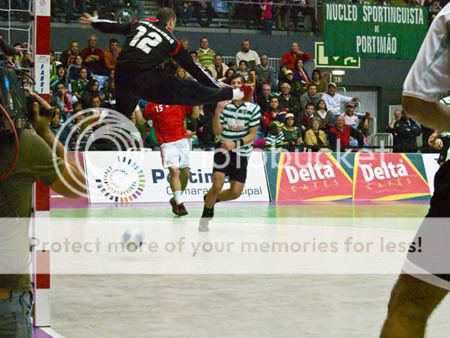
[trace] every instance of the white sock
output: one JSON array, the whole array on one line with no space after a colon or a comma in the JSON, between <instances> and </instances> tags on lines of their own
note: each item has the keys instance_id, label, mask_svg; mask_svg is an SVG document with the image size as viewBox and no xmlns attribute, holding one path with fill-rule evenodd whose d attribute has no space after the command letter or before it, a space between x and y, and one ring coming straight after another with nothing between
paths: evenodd
<instances>
[{"instance_id":1,"label":"white sock","mask_svg":"<svg viewBox=\"0 0 450 338\"><path fill-rule=\"evenodd\" d=\"M231 99L235 100L239 100L243 98L244 98L244 94L242 90L238 88L234 89L233 90L233 98Z\"/></svg>"},{"instance_id":2,"label":"white sock","mask_svg":"<svg viewBox=\"0 0 450 338\"><path fill-rule=\"evenodd\" d=\"M177 204L178 205L183 203L182 192L180 191L177 191L173 192L174 197Z\"/></svg>"}]
</instances>

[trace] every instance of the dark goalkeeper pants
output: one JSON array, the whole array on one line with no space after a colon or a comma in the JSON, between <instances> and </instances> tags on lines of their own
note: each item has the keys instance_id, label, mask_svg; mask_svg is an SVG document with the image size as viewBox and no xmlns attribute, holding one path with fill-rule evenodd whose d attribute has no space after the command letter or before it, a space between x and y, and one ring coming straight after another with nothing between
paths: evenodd
<instances>
[{"instance_id":1,"label":"dark goalkeeper pants","mask_svg":"<svg viewBox=\"0 0 450 338\"><path fill-rule=\"evenodd\" d=\"M118 111L128 117L130 117L140 99L168 105L179 105L192 106L206 104L211 104L226 100L232 99L233 93L232 88L214 88L203 85L198 82L189 80L183 80L173 76L163 75L154 71L147 71L138 73L132 72L125 68L118 65L116 72L116 104Z\"/></svg>"}]
</instances>

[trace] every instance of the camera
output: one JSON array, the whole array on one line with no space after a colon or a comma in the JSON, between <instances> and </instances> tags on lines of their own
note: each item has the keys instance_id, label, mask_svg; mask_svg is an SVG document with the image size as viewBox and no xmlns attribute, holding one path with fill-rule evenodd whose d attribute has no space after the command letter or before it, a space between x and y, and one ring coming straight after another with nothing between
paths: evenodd
<instances>
[{"instance_id":1,"label":"camera","mask_svg":"<svg viewBox=\"0 0 450 338\"><path fill-rule=\"evenodd\" d=\"M41 115L50 115L53 113L47 111L40 106L29 93L29 89L34 82L32 78L25 72L21 70L15 69L3 64L0 64L0 103L14 122L17 129L23 129L32 119L33 114L38 108Z\"/></svg>"}]
</instances>

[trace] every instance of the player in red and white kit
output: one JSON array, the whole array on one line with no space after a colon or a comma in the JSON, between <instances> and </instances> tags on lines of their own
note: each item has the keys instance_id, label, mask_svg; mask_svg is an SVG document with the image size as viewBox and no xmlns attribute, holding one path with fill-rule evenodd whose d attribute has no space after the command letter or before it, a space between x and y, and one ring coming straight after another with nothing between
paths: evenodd
<instances>
[{"instance_id":1,"label":"player in red and white kit","mask_svg":"<svg viewBox=\"0 0 450 338\"><path fill-rule=\"evenodd\" d=\"M179 216L183 216L188 214L183 202L183 193L187 185L190 172L189 152L190 148L189 143L189 136L184 123L187 116L192 114L192 107L172 105L165 105L150 102L146 105L143 115L146 120L151 119L155 130L158 143L160 143L162 160L164 168L169 169L170 175L170 186L174 196L170 200L173 213Z\"/></svg>"}]
</instances>

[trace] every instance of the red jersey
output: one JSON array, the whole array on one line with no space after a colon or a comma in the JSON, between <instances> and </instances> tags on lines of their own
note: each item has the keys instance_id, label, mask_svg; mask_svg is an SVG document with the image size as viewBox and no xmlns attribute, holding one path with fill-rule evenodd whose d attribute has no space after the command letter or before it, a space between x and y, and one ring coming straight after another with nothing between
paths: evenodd
<instances>
[{"instance_id":1,"label":"red jersey","mask_svg":"<svg viewBox=\"0 0 450 338\"><path fill-rule=\"evenodd\" d=\"M156 133L156 137L159 144L173 142L189 137L184 123L186 116L192 113L192 107L173 105L166 105L149 102L146 106L143 113L144 118L147 120L151 119Z\"/></svg>"}]
</instances>

